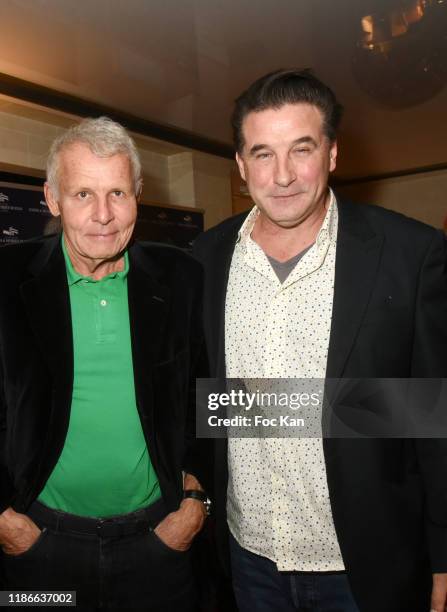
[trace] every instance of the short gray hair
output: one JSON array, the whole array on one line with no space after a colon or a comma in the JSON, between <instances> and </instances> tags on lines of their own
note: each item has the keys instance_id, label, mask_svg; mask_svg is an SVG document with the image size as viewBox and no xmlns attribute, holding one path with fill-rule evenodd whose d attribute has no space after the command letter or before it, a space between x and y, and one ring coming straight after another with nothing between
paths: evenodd
<instances>
[{"instance_id":1,"label":"short gray hair","mask_svg":"<svg viewBox=\"0 0 447 612\"><path fill-rule=\"evenodd\" d=\"M123 153L128 157L132 172L135 192L138 196L142 186L142 173L140 157L134 142L123 126L107 117L103 116L98 118L88 118L73 126L55 139L51 146L47 160L46 172L48 184L54 194L58 194L59 166L59 155L63 149L73 144L80 143L86 144L94 154L100 157L110 157L116 154Z\"/></svg>"}]
</instances>

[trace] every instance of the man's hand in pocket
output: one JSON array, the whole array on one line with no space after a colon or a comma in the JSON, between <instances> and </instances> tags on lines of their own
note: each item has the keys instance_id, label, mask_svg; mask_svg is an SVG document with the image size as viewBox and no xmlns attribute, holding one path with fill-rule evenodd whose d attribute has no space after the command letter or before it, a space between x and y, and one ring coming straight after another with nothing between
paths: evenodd
<instances>
[{"instance_id":1,"label":"man's hand in pocket","mask_svg":"<svg viewBox=\"0 0 447 612\"><path fill-rule=\"evenodd\" d=\"M14 555L19 555L25 552L31 547L41 534L41 530L37 526L29 517L23 514L15 512L12 508L7 508L0 516L0 544L5 554Z\"/></svg>"}]
</instances>

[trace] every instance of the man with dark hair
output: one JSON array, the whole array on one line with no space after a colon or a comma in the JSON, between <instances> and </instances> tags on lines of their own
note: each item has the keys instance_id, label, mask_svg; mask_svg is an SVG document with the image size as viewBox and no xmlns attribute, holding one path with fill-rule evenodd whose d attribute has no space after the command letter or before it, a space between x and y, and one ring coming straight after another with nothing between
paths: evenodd
<instances>
[{"instance_id":1,"label":"man with dark hair","mask_svg":"<svg viewBox=\"0 0 447 612\"><path fill-rule=\"evenodd\" d=\"M206 516L205 497L199 482L204 464L194 434L194 387L203 359L201 308L202 272L198 263L179 250L161 245L131 242L142 183L140 159L134 143L122 126L107 118L87 119L62 134L52 145L47 165L46 200L53 215L61 219L62 233L1 249L0 258L3 282L0 304L0 560L7 590L38 590L41 603L50 591L76 591L78 610L136 609L163 612L195 610L195 586L189 549Z\"/></svg>"},{"instance_id":2,"label":"man with dark hair","mask_svg":"<svg viewBox=\"0 0 447 612\"><path fill-rule=\"evenodd\" d=\"M440 231L378 207L353 205L336 197L328 185L328 174L335 169L337 154L336 132L342 111L332 91L308 71L283 70L262 77L237 99L233 119L237 164L255 204L251 211L225 221L196 240L195 255L203 262L206 274L204 317L212 374L222 378L423 378L447 376L447 313L446 242ZM224 561L229 538L233 586L240 611L318 610L322 612L400 612L445 611L447 582L447 439L232 438L215 443L215 497L220 549Z\"/></svg>"},{"instance_id":3,"label":"man with dark hair","mask_svg":"<svg viewBox=\"0 0 447 612\"><path fill-rule=\"evenodd\" d=\"M244 136L242 126L245 116L252 112L257 112L268 109L277 109L287 104L306 104L317 107L322 114L323 130L330 142L335 141L338 127L343 113L343 108L338 102L332 90L315 77L310 70L297 71L290 69L270 73L254 83L236 99L235 106L231 119L233 131L233 137L236 151L241 155L244 144Z\"/></svg>"}]
</instances>

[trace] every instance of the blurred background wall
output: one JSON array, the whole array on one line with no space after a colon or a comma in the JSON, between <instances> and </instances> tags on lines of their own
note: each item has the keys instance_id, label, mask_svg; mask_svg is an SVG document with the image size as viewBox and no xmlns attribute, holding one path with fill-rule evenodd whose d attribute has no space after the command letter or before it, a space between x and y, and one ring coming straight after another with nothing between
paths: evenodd
<instances>
[{"instance_id":1,"label":"blurred background wall","mask_svg":"<svg viewBox=\"0 0 447 612\"><path fill-rule=\"evenodd\" d=\"M254 79L278 67L309 67L335 90L346 111L339 138L339 161L333 184L342 193L354 199L380 204L442 228L447 218L447 17L447 0L183 0L128 0L124 3L113 0L1 0L0 13L0 172L41 177L48 147L55 135L83 115L113 114L132 129L144 160L144 203L170 205L204 210L206 228L251 204L234 167L229 121L233 100Z\"/></svg>"}]
</instances>

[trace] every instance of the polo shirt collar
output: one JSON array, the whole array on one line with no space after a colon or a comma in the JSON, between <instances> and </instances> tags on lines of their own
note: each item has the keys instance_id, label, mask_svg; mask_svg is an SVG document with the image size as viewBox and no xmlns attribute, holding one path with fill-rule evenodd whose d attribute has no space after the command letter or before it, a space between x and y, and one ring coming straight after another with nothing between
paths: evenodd
<instances>
[{"instance_id":1,"label":"polo shirt collar","mask_svg":"<svg viewBox=\"0 0 447 612\"><path fill-rule=\"evenodd\" d=\"M129 264L128 251L126 250L124 254L124 269L121 271L114 272L97 281L88 276L82 275L74 269L66 248L64 233L63 235L62 233L61 244L65 262L68 285L72 286L82 281L99 282L104 280L117 278L124 279L126 278L129 270Z\"/></svg>"}]
</instances>

